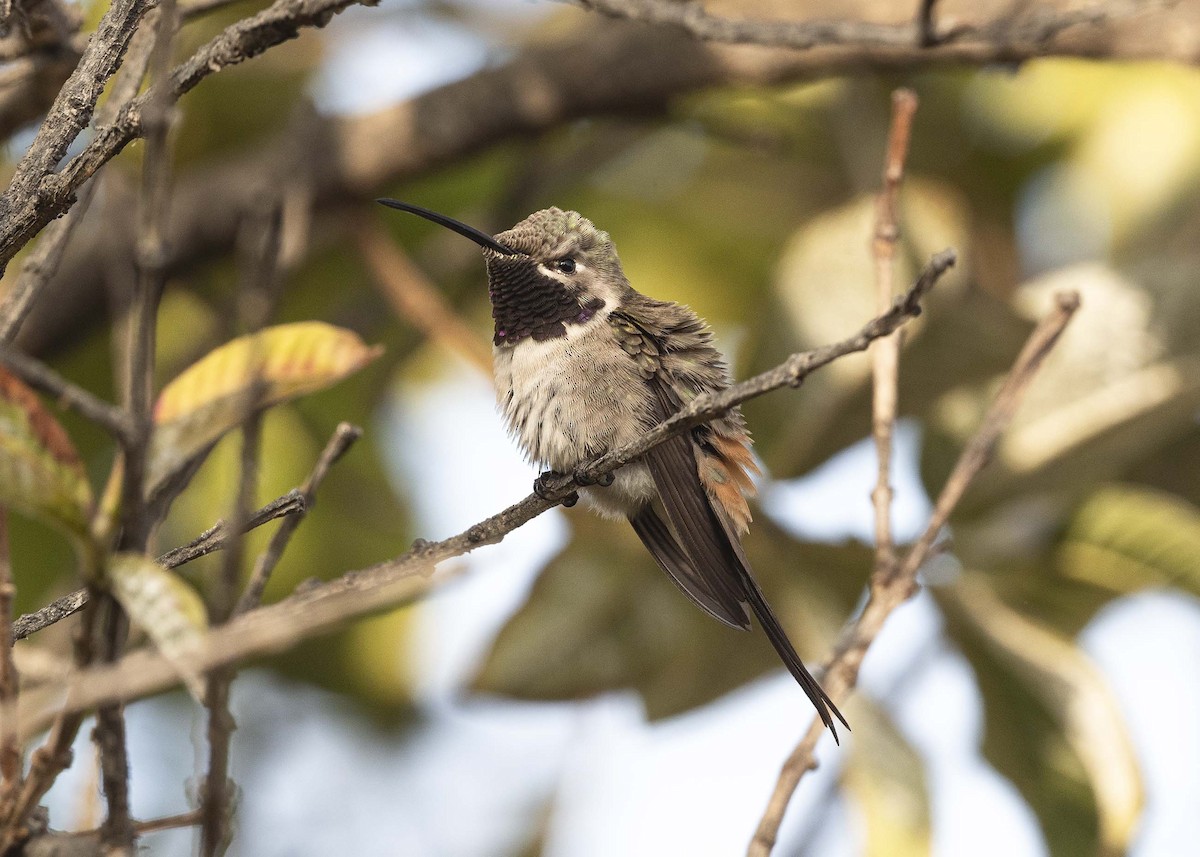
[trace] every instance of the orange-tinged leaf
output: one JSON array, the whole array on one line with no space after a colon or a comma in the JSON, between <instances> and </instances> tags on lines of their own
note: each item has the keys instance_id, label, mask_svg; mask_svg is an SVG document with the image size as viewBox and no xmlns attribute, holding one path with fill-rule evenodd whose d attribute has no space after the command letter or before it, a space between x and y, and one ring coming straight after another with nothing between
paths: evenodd
<instances>
[{"instance_id":1,"label":"orange-tinged leaf","mask_svg":"<svg viewBox=\"0 0 1200 857\"><path fill-rule=\"evenodd\" d=\"M265 407L328 387L370 363L381 353L381 347L366 346L356 333L319 322L303 322L270 327L256 334L241 337L219 347L188 368L162 390L154 409L155 433L151 451L148 484L154 487L230 430L242 423L250 409Z\"/></svg>"},{"instance_id":2,"label":"orange-tinged leaf","mask_svg":"<svg viewBox=\"0 0 1200 857\"><path fill-rule=\"evenodd\" d=\"M164 657L179 670L193 694L202 700L204 683L200 674L187 665L186 659L201 649L207 625L207 614L200 595L174 573L143 555L125 553L114 555L109 562L108 577L112 593L134 623L144 631Z\"/></svg>"},{"instance_id":3,"label":"orange-tinged leaf","mask_svg":"<svg viewBox=\"0 0 1200 857\"><path fill-rule=\"evenodd\" d=\"M5 370L0 369L0 502L26 514L54 522L76 533L86 532L92 504L92 494L80 459L69 437L32 390Z\"/></svg>"}]
</instances>

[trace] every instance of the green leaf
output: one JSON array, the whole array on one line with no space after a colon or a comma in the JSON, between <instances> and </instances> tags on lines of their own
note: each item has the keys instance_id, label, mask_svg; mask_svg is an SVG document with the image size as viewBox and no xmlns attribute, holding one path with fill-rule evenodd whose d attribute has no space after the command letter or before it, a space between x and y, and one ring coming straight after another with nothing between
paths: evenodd
<instances>
[{"instance_id":1,"label":"green leaf","mask_svg":"<svg viewBox=\"0 0 1200 857\"><path fill-rule=\"evenodd\" d=\"M108 563L108 577L112 593L134 623L144 631L164 657L180 671L193 695L202 701L204 694L203 677L187 664L187 659L200 651L207 626L206 610L200 595L175 574L143 555L124 553L114 555Z\"/></svg>"},{"instance_id":2,"label":"green leaf","mask_svg":"<svg viewBox=\"0 0 1200 857\"><path fill-rule=\"evenodd\" d=\"M1056 551L1055 565L1062 576L1104 588L1116 594L1124 594L1159 585L1172 584L1200 594L1200 510L1187 501L1165 492L1125 485L1109 485L1095 492L1077 508Z\"/></svg>"},{"instance_id":3,"label":"green leaf","mask_svg":"<svg viewBox=\"0 0 1200 857\"><path fill-rule=\"evenodd\" d=\"M6 371L0 368L0 503L28 515L52 522L78 535L86 535L92 504L92 493L80 459L68 435L44 407L34 392Z\"/></svg>"},{"instance_id":4,"label":"green leaf","mask_svg":"<svg viewBox=\"0 0 1200 857\"><path fill-rule=\"evenodd\" d=\"M366 346L354 332L319 322L301 322L268 328L256 334L240 337L216 349L188 368L162 390L154 409L155 430L149 458L148 484L151 490L178 472L227 432L243 423L249 409L266 407L326 388L362 368L380 355L380 348Z\"/></svg>"},{"instance_id":5,"label":"green leaf","mask_svg":"<svg viewBox=\"0 0 1200 857\"><path fill-rule=\"evenodd\" d=\"M986 727L984 754L1014 784L1038 815L1054 855L1123 854L1128 849L1140 818L1143 802L1141 775L1130 738L1112 692L1096 668L1073 642L1016 612L999 599L983 577L967 573L956 585L932 589L945 614L948 631L972 663L985 703Z\"/></svg>"}]
</instances>

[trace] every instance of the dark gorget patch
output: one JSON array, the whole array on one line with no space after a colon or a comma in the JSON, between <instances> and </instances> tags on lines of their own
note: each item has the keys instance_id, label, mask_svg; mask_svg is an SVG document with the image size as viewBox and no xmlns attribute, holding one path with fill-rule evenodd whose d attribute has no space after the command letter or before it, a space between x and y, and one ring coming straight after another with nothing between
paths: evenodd
<instances>
[{"instance_id":1,"label":"dark gorget patch","mask_svg":"<svg viewBox=\"0 0 1200 857\"><path fill-rule=\"evenodd\" d=\"M526 257L499 257L488 260L489 293L495 325L494 344L514 344L526 338L542 341L565 336L567 325L587 322L605 303L596 297L584 304L556 280L540 273L536 262Z\"/></svg>"}]
</instances>

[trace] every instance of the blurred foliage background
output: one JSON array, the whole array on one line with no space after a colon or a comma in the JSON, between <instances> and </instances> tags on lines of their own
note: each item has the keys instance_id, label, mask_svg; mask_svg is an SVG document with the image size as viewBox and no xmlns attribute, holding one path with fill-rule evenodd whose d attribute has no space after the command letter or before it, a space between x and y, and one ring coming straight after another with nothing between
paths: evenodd
<instances>
[{"instance_id":1,"label":"blurred foliage background","mask_svg":"<svg viewBox=\"0 0 1200 857\"><path fill-rule=\"evenodd\" d=\"M907 84L921 96L902 199L902 278L909 278L932 252L953 245L961 258L903 342L900 413L919 434L919 472L926 494L934 496L1024 339L1059 287L1079 289L1084 306L1037 382L1014 427L951 521L951 548L926 575L949 644L968 659L985 707L984 756L1034 810L1050 854L1124 854L1136 837L1144 788L1119 701L1075 641L1103 607L1135 592L1164 588L1193 599L1200 590L1200 291L1193 286L1200 255L1200 76L1191 68L1049 59L1011 67L840 77L768 88L714 89L676 99L664 115L583 118L533 139L506 142L402 184L376 188L496 231L549 204L579 210L613 235L632 284L646 294L687 303L712 323L740 378L767 369L790 353L841 338L874 313L869 236L892 88ZM336 387L269 412L260 502L298 485L340 419L365 424L366 438L334 471L271 584L270 600L313 576L328 578L397 554L423 532L410 511L423 485L396 479L387 446L409 443L386 415L415 406L403 391L458 382L471 365L393 311L357 237L379 227L415 261L481 343L491 332L479 254L447 232L373 208L364 196L314 217L310 245L287 274L275 321L326 320L387 346L383 358ZM571 533L473 671L467 692L531 700L575 700L633 688L651 720L691 713L779 666L763 638L731 634L680 598L627 529L578 511L565 515ZM184 100L174 146L179 172L197 171L276 133L301 110L360 111L519 51L524 43L590 24L580 11L551 6L498 8L454 3L400 3L348 13L327 29L216 76ZM818 659L859 602L871 562L868 545L803 539L771 502L771 483L805 477L869 434L869 363L862 357L842 360L795 391L758 398L744 408L766 471L765 502L747 546L774 605L808 658ZM299 647L267 665L290 680L337 692L397 742L427 715L412 692L422 657L411 632L416 606ZM855 730L841 782L865 827L863 854L926 854L932 833L921 761L877 699L850 711ZM159 382L236 334L237 255L207 259L174 278L161 304ZM11 532L23 612L72 587L70 549L55 532L17 518ZM159 547L182 543L227 513L235 485L236 442L222 444L172 511ZM45 350L60 371L99 394L112 395L109 331L98 324ZM113 455L104 435L69 414L62 417L100 487ZM192 47L253 7L242 2L189 25L183 41ZM109 168L111 182L133 181L141 154L136 145ZM220 563L211 557L186 568L202 586ZM52 629L32 645L65 647L65 631ZM426 41L425 54L396 56Z\"/></svg>"}]
</instances>

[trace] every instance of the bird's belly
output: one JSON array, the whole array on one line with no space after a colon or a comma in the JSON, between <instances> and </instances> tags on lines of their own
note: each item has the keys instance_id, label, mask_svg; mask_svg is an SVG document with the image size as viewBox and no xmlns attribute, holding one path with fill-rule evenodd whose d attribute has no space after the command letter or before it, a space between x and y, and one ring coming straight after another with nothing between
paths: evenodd
<instances>
[{"instance_id":1,"label":"bird's belly","mask_svg":"<svg viewBox=\"0 0 1200 857\"><path fill-rule=\"evenodd\" d=\"M644 431L645 417L649 407L649 392L629 357L612 343L606 322L602 326L571 326L566 337L540 342L526 339L514 346L497 348L495 361L498 402L512 433L532 462L566 473L593 457L633 441Z\"/></svg>"}]
</instances>

